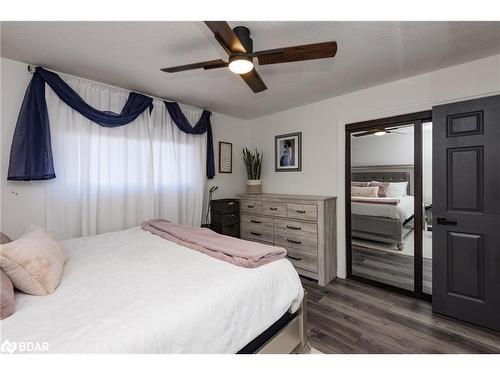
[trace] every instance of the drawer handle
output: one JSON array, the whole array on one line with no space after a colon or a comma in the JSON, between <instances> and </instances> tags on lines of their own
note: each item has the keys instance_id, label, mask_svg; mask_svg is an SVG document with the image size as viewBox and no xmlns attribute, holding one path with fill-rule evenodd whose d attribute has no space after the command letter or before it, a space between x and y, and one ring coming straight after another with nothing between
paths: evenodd
<instances>
[{"instance_id":1,"label":"drawer handle","mask_svg":"<svg viewBox=\"0 0 500 375\"><path fill-rule=\"evenodd\" d=\"M290 256L292 255L287 255L287 258L298 261L300 261L303 259L299 257Z\"/></svg>"},{"instance_id":2,"label":"drawer handle","mask_svg":"<svg viewBox=\"0 0 500 375\"><path fill-rule=\"evenodd\" d=\"M288 225L286 226L288 229L297 230L301 230L301 227L297 227Z\"/></svg>"},{"instance_id":3,"label":"drawer handle","mask_svg":"<svg viewBox=\"0 0 500 375\"><path fill-rule=\"evenodd\" d=\"M296 210L296 212L301 214L305 214L307 212L304 210Z\"/></svg>"},{"instance_id":4,"label":"drawer handle","mask_svg":"<svg viewBox=\"0 0 500 375\"><path fill-rule=\"evenodd\" d=\"M255 232L251 232L252 235L261 236L262 236L262 233Z\"/></svg>"},{"instance_id":5,"label":"drawer handle","mask_svg":"<svg viewBox=\"0 0 500 375\"><path fill-rule=\"evenodd\" d=\"M230 202L229 201L228 206L230 206L234 205L234 202Z\"/></svg>"},{"instance_id":6,"label":"drawer handle","mask_svg":"<svg viewBox=\"0 0 500 375\"><path fill-rule=\"evenodd\" d=\"M289 242L295 244L301 244L302 242L303 241L299 241L288 239L287 237L287 242Z\"/></svg>"},{"instance_id":7,"label":"drawer handle","mask_svg":"<svg viewBox=\"0 0 500 375\"><path fill-rule=\"evenodd\" d=\"M270 210L273 211L277 211L278 209L279 208L271 207L270 206Z\"/></svg>"},{"instance_id":8,"label":"drawer handle","mask_svg":"<svg viewBox=\"0 0 500 375\"><path fill-rule=\"evenodd\" d=\"M257 220L251 219L250 222L252 223L261 224L262 222Z\"/></svg>"},{"instance_id":9,"label":"drawer handle","mask_svg":"<svg viewBox=\"0 0 500 375\"><path fill-rule=\"evenodd\" d=\"M250 208L254 208L254 205L249 205L246 207Z\"/></svg>"}]
</instances>

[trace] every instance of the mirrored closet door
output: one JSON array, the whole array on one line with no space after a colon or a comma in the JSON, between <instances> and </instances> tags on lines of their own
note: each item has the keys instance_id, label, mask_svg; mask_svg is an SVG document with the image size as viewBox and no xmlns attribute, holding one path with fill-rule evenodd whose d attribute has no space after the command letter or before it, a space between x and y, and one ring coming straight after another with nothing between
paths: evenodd
<instances>
[{"instance_id":1,"label":"mirrored closet door","mask_svg":"<svg viewBox=\"0 0 500 375\"><path fill-rule=\"evenodd\" d=\"M432 139L423 135L432 135L431 123L423 117L406 118L402 117L378 120L348 125L346 131L346 207L347 265L348 277L421 297L425 294L431 294L432 238L432 224L426 225L432 214L432 170L429 164L432 160ZM425 171L425 183L422 175Z\"/></svg>"}]
</instances>

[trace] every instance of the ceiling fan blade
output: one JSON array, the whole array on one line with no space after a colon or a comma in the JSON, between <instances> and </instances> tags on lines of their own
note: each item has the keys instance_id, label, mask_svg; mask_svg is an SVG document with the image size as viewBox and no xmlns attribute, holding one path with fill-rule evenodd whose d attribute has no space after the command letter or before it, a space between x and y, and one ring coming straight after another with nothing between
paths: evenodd
<instances>
[{"instance_id":1,"label":"ceiling fan blade","mask_svg":"<svg viewBox=\"0 0 500 375\"><path fill-rule=\"evenodd\" d=\"M240 74L241 77L252 90L255 94L256 93L263 91L267 89L267 87L255 69L253 69L249 72L244 74Z\"/></svg>"},{"instance_id":2,"label":"ceiling fan blade","mask_svg":"<svg viewBox=\"0 0 500 375\"><path fill-rule=\"evenodd\" d=\"M360 137L374 134L376 132L374 131L367 131L363 132L354 134L351 134L355 137Z\"/></svg>"},{"instance_id":3,"label":"ceiling fan blade","mask_svg":"<svg viewBox=\"0 0 500 375\"><path fill-rule=\"evenodd\" d=\"M223 21L205 21L205 23L209 28L213 32L216 39L226 51L230 55L234 53L245 53L246 51L243 45L237 36L230 27L227 22Z\"/></svg>"},{"instance_id":4,"label":"ceiling fan blade","mask_svg":"<svg viewBox=\"0 0 500 375\"><path fill-rule=\"evenodd\" d=\"M334 40L329 42L327 42L282 48L283 52L277 54L274 50L262 51L256 52L259 64L260 65L264 65L300 61L335 57L337 50L337 44Z\"/></svg>"},{"instance_id":5,"label":"ceiling fan blade","mask_svg":"<svg viewBox=\"0 0 500 375\"><path fill-rule=\"evenodd\" d=\"M172 73L189 70L200 69L213 69L221 67L225 67L229 64L219 58L218 60L214 60L196 63L189 64L173 67L166 68L160 69L163 71L168 73Z\"/></svg>"},{"instance_id":6,"label":"ceiling fan blade","mask_svg":"<svg viewBox=\"0 0 500 375\"><path fill-rule=\"evenodd\" d=\"M209 70L221 68L228 67L229 63L222 60L221 59L219 63L217 63L206 65L202 68L205 70Z\"/></svg>"}]
</instances>

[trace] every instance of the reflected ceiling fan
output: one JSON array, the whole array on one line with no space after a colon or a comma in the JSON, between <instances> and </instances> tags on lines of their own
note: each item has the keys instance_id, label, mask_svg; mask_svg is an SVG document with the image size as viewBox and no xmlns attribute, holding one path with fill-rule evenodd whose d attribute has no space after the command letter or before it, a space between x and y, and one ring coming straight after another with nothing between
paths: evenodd
<instances>
[{"instance_id":1,"label":"reflected ceiling fan","mask_svg":"<svg viewBox=\"0 0 500 375\"><path fill-rule=\"evenodd\" d=\"M389 130L390 129L379 128L381 129L376 129L359 133L355 134L351 134L355 137L358 137L371 135L380 136L393 133L394 134L404 134L406 133L394 131L398 129L399 128L393 128Z\"/></svg>"},{"instance_id":2,"label":"reflected ceiling fan","mask_svg":"<svg viewBox=\"0 0 500 375\"><path fill-rule=\"evenodd\" d=\"M233 29L224 21L204 21L213 33L215 38L224 49L229 56L228 62L221 59L196 63L161 69L163 71L169 73L174 73L182 71L197 69L202 69L206 70L229 67L229 70L240 75L247 85L256 93L266 90L267 87L255 69L253 59L257 58L259 65L277 64L291 62L327 58L331 58L335 56L337 51L337 43L334 41L281 48L253 52L253 41L250 37L250 30L246 27L242 26L238 26Z\"/></svg>"}]
</instances>

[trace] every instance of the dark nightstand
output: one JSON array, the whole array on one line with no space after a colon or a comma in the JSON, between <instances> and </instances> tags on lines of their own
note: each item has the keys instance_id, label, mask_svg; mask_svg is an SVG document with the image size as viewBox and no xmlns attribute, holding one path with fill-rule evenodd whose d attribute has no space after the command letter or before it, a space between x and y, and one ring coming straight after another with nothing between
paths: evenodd
<instances>
[{"instance_id":1,"label":"dark nightstand","mask_svg":"<svg viewBox=\"0 0 500 375\"><path fill-rule=\"evenodd\" d=\"M239 211L239 200L235 199L220 199L211 201L211 224L210 228L216 232L221 234L239 238L240 236Z\"/></svg>"}]
</instances>

